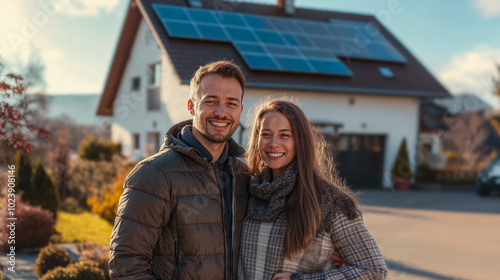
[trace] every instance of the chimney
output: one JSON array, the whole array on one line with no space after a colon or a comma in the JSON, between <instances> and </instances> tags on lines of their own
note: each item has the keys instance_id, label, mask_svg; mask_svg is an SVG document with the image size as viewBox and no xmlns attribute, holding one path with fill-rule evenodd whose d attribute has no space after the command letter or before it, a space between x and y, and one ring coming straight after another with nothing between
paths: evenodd
<instances>
[{"instance_id":1,"label":"chimney","mask_svg":"<svg viewBox=\"0 0 500 280\"><path fill-rule=\"evenodd\" d=\"M293 15L295 11L294 2L294 0L277 0L277 6L282 9L283 9L286 14L289 15Z\"/></svg>"}]
</instances>

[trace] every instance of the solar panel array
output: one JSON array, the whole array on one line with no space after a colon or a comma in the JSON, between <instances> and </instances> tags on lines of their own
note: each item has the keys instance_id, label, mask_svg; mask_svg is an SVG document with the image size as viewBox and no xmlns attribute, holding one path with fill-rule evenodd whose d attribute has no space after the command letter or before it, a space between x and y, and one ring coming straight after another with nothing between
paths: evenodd
<instances>
[{"instance_id":1,"label":"solar panel array","mask_svg":"<svg viewBox=\"0 0 500 280\"><path fill-rule=\"evenodd\" d=\"M352 76L351 72L338 57L352 58L405 63L406 59L378 30L375 26L361 22L333 19L328 23L303 20L214 11L156 4L152 4L154 9L170 37L231 42L251 69L291 72L328 74L343 76Z\"/></svg>"}]
</instances>

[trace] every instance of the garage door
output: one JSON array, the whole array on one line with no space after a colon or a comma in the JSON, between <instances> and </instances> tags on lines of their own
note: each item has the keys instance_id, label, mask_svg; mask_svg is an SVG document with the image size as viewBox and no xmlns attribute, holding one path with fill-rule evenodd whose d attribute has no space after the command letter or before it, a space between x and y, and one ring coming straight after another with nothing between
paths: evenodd
<instances>
[{"instance_id":1,"label":"garage door","mask_svg":"<svg viewBox=\"0 0 500 280\"><path fill-rule=\"evenodd\" d=\"M382 188L383 169L385 142L386 136L382 135L351 135L341 134L338 139L336 153L336 164L341 176L346 179L348 186L356 188Z\"/></svg>"}]
</instances>

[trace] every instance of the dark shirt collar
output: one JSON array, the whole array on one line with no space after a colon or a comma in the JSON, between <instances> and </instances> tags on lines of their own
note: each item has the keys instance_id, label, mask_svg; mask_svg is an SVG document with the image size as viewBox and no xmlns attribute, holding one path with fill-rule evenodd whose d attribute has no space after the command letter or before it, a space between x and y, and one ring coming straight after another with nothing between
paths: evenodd
<instances>
[{"instance_id":1,"label":"dark shirt collar","mask_svg":"<svg viewBox=\"0 0 500 280\"><path fill-rule=\"evenodd\" d=\"M202 157L205 161L209 162L213 162L213 157L209 151L199 142L193 134L191 125L186 125L178 135L177 138L179 139L187 145L195 149ZM218 166L225 163L227 159L229 151L228 143L226 142L222 153L218 160L214 163Z\"/></svg>"}]
</instances>

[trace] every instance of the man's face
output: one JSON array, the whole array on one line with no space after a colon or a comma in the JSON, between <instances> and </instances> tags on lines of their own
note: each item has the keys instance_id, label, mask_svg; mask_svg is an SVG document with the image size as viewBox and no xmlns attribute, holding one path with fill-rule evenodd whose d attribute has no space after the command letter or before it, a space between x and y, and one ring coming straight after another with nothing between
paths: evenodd
<instances>
[{"instance_id":1,"label":"man's face","mask_svg":"<svg viewBox=\"0 0 500 280\"><path fill-rule=\"evenodd\" d=\"M201 135L203 139L198 139L202 144L219 143L224 143L231 137L238 127L241 114L243 108L242 103L242 89L237 79L233 78L225 78L215 74L211 74L202 78L198 95L196 100L188 100L188 109L193 117L193 126Z\"/></svg>"}]
</instances>

